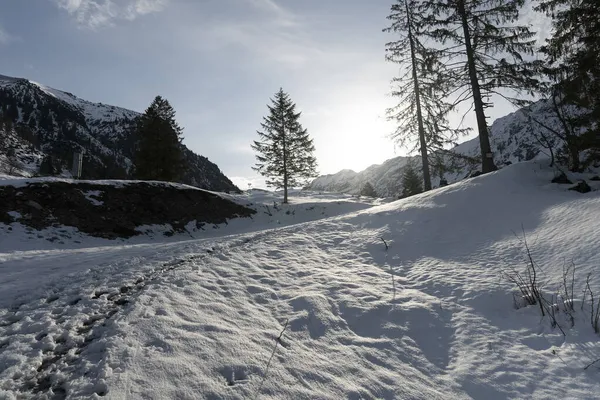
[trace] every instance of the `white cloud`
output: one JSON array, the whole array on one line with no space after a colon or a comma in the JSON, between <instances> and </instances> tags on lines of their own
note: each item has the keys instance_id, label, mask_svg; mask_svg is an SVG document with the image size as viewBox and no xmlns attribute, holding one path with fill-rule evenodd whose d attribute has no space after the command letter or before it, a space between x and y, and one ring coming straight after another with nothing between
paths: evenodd
<instances>
[{"instance_id":1,"label":"white cloud","mask_svg":"<svg viewBox=\"0 0 600 400\"><path fill-rule=\"evenodd\" d=\"M94 29L104 26L110 26L117 20L133 20L140 16L161 11L165 8L169 0L52 0L60 8L68 12L77 22L81 26Z\"/></svg>"},{"instance_id":2,"label":"white cloud","mask_svg":"<svg viewBox=\"0 0 600 400\"><path fill-rule=\"evenodd\" d=\"M283 26L294 26L298 24L298 20L297 16L287 10L275 2L275 0L247 0L245 1L255 8L264 11L269 14L269 20L276 25Z\"/></svg>"},{"instance_id":3,"label":"white cloud","mask_svg":"<svg viewBox=\"0 0 600 400\"><path fill-rule=\"evenodd\" d=\"M0 26L0 45L6 45L14 41L15 39L15 37L9 34Z\"/></svg>"},{"instance_id":4,"label":"white cloud","mask_svg":"<svg viewBox=\"0 0 600 400\"><path fill-rule=\"evenodd\" d=\"M127 6L126 17L131 20L136 18L138 16L142 16L147 14L159 12L163 10L166 6L168 0L136 0L135 2L130 4Z\"/></svg>"},{"instance_id":5,"label":"white cloud","mask_svg":"<svg viewBox=\"0 0 600 400\"><path fill-rule=\"evenodd\" d=\"M209 20L203 27L203 33L206 37L210 37L210 43L217 43L222 46L227 45L238 46L255 55L253 60L270 64L274 62L292 69L300 69L323 55L323 51L311 35L310 27L304 19L290 10L280 5L274 0L241 0L248 6L247 11L252 14L252 18L237 15L230 19L222 20L217 23Z\"/></svg>"}]
</instances>

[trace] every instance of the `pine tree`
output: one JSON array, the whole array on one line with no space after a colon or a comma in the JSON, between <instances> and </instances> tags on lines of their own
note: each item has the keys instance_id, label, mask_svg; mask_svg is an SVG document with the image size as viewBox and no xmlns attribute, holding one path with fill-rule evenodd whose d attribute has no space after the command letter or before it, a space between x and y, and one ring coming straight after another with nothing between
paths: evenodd
<instances>
[{"instance_id":1,"label":"pine tree","mask_svg":"<svg viewBox=\"0 0 600 400\"><path fill-rule=\"evenodd\" d=\"M55 163L52 156L50 155L46 155L42 160L39 167L38 174L41 176L54 176L58 174L59 172L57 168L55 167Z\"/></svg>"},{"instance_id":2,"label":"pine tree","mask_svg":"<svg viewBox=\"0 0 600 400\"><path fill-rule=\"evenodd\" d=\"M12 146L7 149L6 156L6 160L5 171L8 175L12 175L16 174L19 170L23 168L23 165L18 157L17 152L15 147Z\"/></svg>"},{"instance_id":3,"label":"pine tree","mask_svg":"<svg viewBox=\"0 0 600 400\"><path fill-rule=\"evenodd\" d=\"M370 182L366 182L362 188L360 194L362 196L377 198L378 196L377 192L373 186Z\"/></svg>"},{"instance_id":4,"label":"pine tree","mask_svg":"<svg viewBox=\"0 0 600 400\"><path fill-rule=\"evenodd\" d=\"M256 152L257 163L253 169L267 178L266 185L284 190L284 203L288 203L288 188L302 186L310 179L317 176L316 167L316 159L313 154L315 149L313 141L299 122L301 113L296 111L296 106L291 100L288 94L280 89L271 100L272 104L267 106L269 110L269 116L263 117L262 130L257 132L260 140L254 142L251 146Z\"/></svg>"},{"instance_id":5,"label":"pine tree","mask_svg":"<svg viewBox=\"0 0 600 400\"><path fill-rule=\"evenodd\" d=\"M442 45L453 74L455 105L471 99L476 116L482 160L482 172L487 173L496 169L490 144L485 108L493 106L489 98L495 94L502 96L518 104L522 104L518 99L509 97L505 91L521 92L528 91L532 94L538 82L536 78L537 70L537 63L524 61L523 55L533 55L535 47L534 33L526 26L517 25L520 11L526 0L422 0L418 10L425 15L422 30Z\"/></svg>"},{"instance_id":6,"label":"pine tree","mask_svg":"<svg viewBox=\"0 0 600 400\"><path fill-rule=\"evenodd\" d=\"M421 182L423 181L415 169L415 168L410 161L404 168L402 179L402 198L407 197L415 195L423 192L423 188Z\"/></svg>"},{"instance_id":7,"label":"pine tree","mask_svg":"<svg viewBox=\"0 0 600 400\"><path fill-rule=\"evenodd\" d=\"M175 120L175 111L167 100L158 95L139 119L136 134L137 144L135 158L135 178L147 180L176 181L181 178L184 170L182 145L182 130Z\"/></svg>"},{"instance_id":8,"label":"pine tree","mask_svg":"<svg viewBox=\"0 0 600 400\"><path fill-rule=\"evenodd\" d=\"M552 17L553 33L542 48L547 66L543 71L550 81L546 94L552 97L558 118L563 126L562 132L557 133L558 138L564 142L569 156L569 168L573 171L580 171L579 155L582 150L600 148L600 7L597 0L540 0L536 9ZM572 105L578 110L574 114Z\"/></svg>"},{"instance_id":9,"label":"pine tree","mask_svg":"<svg viewBox=\"0 0 600 400\"><path fill-rule=\"evenodd\" d=\"M450 129L447 117L453 106L443 100L451 89L450 83L444 73L446 67L440 59L440 51L427 44L422 30L423 15L418 13L419 0L398 0L391 7L391 13L387 18L393 23L383 32L394 32L400 39L386 44L386 60L399 64L401 72L400 76L393 79L394 90L391 94L399 99L398 105L388 110L388 119L397 122L397 129L392 136L401 147L410 142L416 143L414 150L419 149L421 156L424 185L425 190L431 190L431 178L429 158L429 149L440 148L456 138L466 130Z\"/></svg>"}]
</instances>

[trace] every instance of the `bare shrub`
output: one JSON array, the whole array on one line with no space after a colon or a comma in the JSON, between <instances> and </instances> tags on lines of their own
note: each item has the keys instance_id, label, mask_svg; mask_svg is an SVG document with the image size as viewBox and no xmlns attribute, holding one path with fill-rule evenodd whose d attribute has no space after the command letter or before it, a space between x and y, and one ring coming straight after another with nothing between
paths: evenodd
<instances>
[{"instance_id":1,"label":"bare shrub","mask_svg":"<svg viewBox=\"0 0 600 400\"><path fill-rule=\"evenodd\" d=\"M522 242L525 248L527 259L525 271L521 272L512 267L508 272L503 273L505 279L514 284L518 289L521 295L521 302L518 301L517 297L513 295L514 306L518 309L523 305L538 305L542 317L548 316L552 328L558 328L565 337L566 334L559 323L557 316L560 311L559 300L560 295L558 291L548 300L543 296L540 284L539 274L542 269L535 263L523 228L523 233ZM569 270L566 270L564 280L564 286L568 288L567 277ZM571 293L573 289L569 292L567 289L566 294Z\"/></svg>"},{"instance_id":2,"label":"bare shrub","mask_svg":"<svg viewBox=\"0 0 600 400\"><path fill-rule=\"evenodd\" d=\"M574 314L574 296L575 274L575 264L571 262L571 265L567 267L563 266L563 271L562 292L561 294L563 306L563 311L567 316L571 324L571 327L574 327L575 323Z\"/></svg>"},{"instance_id":3,"label":"bare shrub","mask_svg":"<svg viewBox=\"0 0 600 400\"><path fill-rule=\"evenodd\" d=\"M523 228L523 237L522 241L525 247L528 261L524 273L519 272L517 269L513 268L509 271L503 274L508 281L516 285L519 290L526 305L539 305L542 316L546 315L544 304L539 285L538 278L538 269L534 261ZM518 305L516 301L515 299L515 305Z\"/></svg>"},{"instance_id":4,"label":"bare shrub","mask_svg":"<svg viewBox=\"0 0 600 400\"><path fill-rule=\"evenodd\" d=\"M590 297L590 303L591 307L590 314L590 320L592 327L596 333L600 333L600 297L595 303L594 294L590 286L590 280L591 272L587 276L585 293L589 293Z\"/></svg>"}]
</instances>

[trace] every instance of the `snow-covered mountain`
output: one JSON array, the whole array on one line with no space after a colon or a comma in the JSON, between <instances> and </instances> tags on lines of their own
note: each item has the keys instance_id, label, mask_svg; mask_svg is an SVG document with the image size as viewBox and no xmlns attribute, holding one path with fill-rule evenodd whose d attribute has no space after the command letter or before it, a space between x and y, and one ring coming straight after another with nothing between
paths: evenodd
<instances>
[{"instance_id":1,"label":"snow-covered mountain","mask_svg":"<svg viewBox=\"0 0 600 400\"><path fill-rule=\"evenodd\" d=\"M360 172L356 172L352 170L346 169L334 174L320 176L313 181L308 187L310 190L341 193L359 194L365 183L370 182L375 189L378 195L387 197L392 195L401 191L401 180L402 172L404 167L411 158L401 156L387 160L383 164L377 165L373 165Z\"/></svg>"},{"instance_id":2,"label":"snow-covered mountain","mask_svg":"<svg viewBox=\"0 0 600 400\"><path fill-rule=\"evenodd\" d=\"M529 107L517 111L494 121L490 128L490 138L496 165L502 167L510 163L525 161L548 156L548 150L540 142L540 135L552 136L540 125L534 121L541 121L548 127L560 129L559 121L549 101L541 100ZM373 165L360 172L349 170L343 170L337 173L318 177L307 188L311 190L359 194L365 183L370 182L380 196L396 196L402 189L401 177L405 166L409 160L413 161L415 167L420 168L420 161L418 157L401 157L386 160L382 165ZM458 156L452 156L448 154L438 154L447 170L442 174L432 165L432 179L434 186L439 184L441 174L449 182L454 182L469 176L479 169L480 150L478 138L474 138L460 144L450 151Z\"/></svg>"},{"instance_id":3,"label":"snow-covered mountain","mask_svg":"<svg viewBox=\"0 0 600 400\"><path fill-rule=\"evenodd\" d=\"M51 156L56 168L69 170L74 151L85 150L83 170L83 177L91 179L106 178L129 178L132 165L133 147L133 135L136 119L141 113L110 105L90 102L79 98L70 93L60 91L29 80L0 75L0 134L4 140L4 146L0 146L0 162L6 163L7 150L16 148L18 160L23 164L23 174L32 174L38 171L41 160L46 156ZM238 191L237 187L221 172L217 166L206 158L196 154L184 146L184 153L188 169L182 182L206 189L218 191Z\"/></svg>"}]
</instances>

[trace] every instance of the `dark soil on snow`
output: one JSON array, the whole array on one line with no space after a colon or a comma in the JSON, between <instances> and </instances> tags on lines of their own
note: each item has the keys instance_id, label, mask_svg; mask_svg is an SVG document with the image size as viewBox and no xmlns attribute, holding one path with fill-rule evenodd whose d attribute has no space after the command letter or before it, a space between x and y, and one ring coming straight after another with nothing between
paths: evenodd
<instances>
[{"instance_id":1,"label":"dark soil on snow","mask_svg":"<svg viewBox=\"0 0 600 400\"><path fill-rule=\"evenodd\" d=\"M135 228L142 225L169 224L173 227L173 233L184 231L184 227L191 221L196 221L198 228L204 224L222 224L233 218L249 217L256 212L209 192L199 189L179 187L167 184L140 182L129 182L125 184L105 185L86 182L35 182L22 187L0 186L0 223L10 224L14 221L38 230L54 226L71 226L88 235L110 239L121 238L129 238L140 234ZM20 216L13 213L8 212L17 212Z\"/></svg>"}]
</instances>

